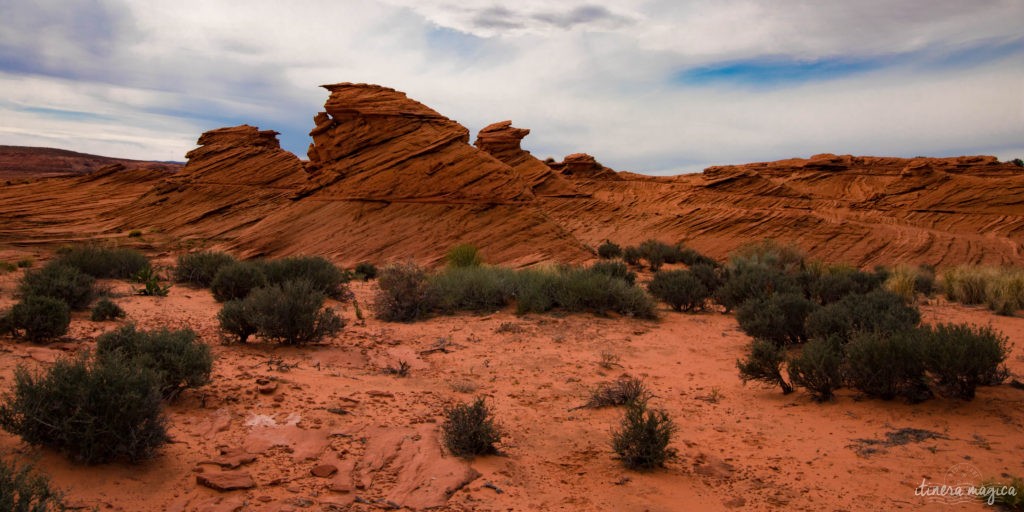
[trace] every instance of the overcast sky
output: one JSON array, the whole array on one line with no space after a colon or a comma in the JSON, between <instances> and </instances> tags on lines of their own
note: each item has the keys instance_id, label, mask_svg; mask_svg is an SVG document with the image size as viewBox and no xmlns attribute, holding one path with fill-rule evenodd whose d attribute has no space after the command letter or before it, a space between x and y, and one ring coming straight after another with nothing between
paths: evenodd
<instances>
[{"instance_id":1,"label":"overcast sky","mask_svg":"<svg viewBox=\"0 0 1024 512\"><path fill-rule=\"evenodd\" d=\"M561 0L486 1L482 0L163 0L0 0L0 144L59 147L104 155L157 160L182 160L204 130L246 123L281 132L282 145L304 159L313 117L328 97L320 83L365 82L395 87L476 132L488 123L507 119L531 131L523 146L541 158L587 151L612 168L658 174L696 171L710 165L805 157L822 152L891 156L993 154L1004 160L1024 155L1024 0L691 1Z\"/></svg>"}]
</instances>

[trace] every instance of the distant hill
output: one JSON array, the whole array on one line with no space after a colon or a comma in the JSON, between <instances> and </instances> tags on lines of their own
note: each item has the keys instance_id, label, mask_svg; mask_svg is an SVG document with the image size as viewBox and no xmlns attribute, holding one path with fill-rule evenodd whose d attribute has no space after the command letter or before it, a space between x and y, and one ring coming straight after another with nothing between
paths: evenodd
<instances>
[{"instance_id":1,"label":"distant hill","mask_svg":"<svg viewBox=\"0 0 1024 512\"><path fill-rule=\"evenodd\" d=\"M177 162L163 162L132 160L94 155L53 148L0 145L0 180L41 178L48 177L86 174L113 164L121 164L127 169L145 169L157 171L176 172L182 168L185 163Z\"/></svg>"}]
</instances>

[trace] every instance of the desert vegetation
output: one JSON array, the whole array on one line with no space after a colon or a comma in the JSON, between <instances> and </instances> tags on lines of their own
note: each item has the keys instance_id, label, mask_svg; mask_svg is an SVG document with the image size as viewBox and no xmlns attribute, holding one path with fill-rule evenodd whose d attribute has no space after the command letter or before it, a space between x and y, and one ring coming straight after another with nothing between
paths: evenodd
<instances>
[{"instance_id":1,"label":"desert vegetation","mask_svg":"<svg viewBox=\"0 0 1024 512\"><path fill-rule=\"evenodd\" d=\"M941 275L941 287L947 298L968 305L983 304L996 313L1009 316L1024 308L1024 270L1016 268L1004 268L985 266L956 266L943 271Z\"/></svg>"}]
</instances>

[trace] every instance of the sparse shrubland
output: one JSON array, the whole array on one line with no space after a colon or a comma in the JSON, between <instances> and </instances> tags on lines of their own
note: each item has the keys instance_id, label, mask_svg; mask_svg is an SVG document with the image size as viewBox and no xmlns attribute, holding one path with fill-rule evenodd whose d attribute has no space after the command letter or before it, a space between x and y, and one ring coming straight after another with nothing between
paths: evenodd
<instances>
[{"instance_id":1,"label":"sparse shrubland","mask_svg":"<svg viewBox=\"0 0 1024 512\"><path fill-rule=\"evenodd\" d=\"M224 302L236 299L244 299L254 290L268 285L268 280L263 270L264 266L255 262L245 261L236 261L222 265L211 282L210 289L215 299L219 302Z\"/></svg>"},{"instance_id":2,"label":"sparse shrubland","mask_svg":"<svg viewBox=\"0 0 1024 512\"><path fill-rule=\"evenodd\" d=\"M53 263L65 265L75 268L84 273L96 278L132 279L141 271L150 267L148 259L137 250L129 248L110 247L93 244L80 245L64 247L58 250L58 255Z\"/></svg>"},{"instance_id":3,"label":"sparse shrubland","mask_svg":"<svg viewBox=\"0 0 1024 512\"><path fill-rule=\"evenodd\" d=\"M190 283L202 287L209 287L221 268L236 261L234 257L227 253L215 251L201 251L184 254L178 257L174 275L175 281L182 283Z\"/></svg>"},{"instance_id":4,"label":"sparse shrubland","mask_svg":"<svg viewBox=\"0 0 1024 512\"><path fill-rule=\"evenodd\" d=\"M711 294L700 277L691 270L669 270L656 272L648 285L648 291L655 297L668 304L676 311L693 311L703 309Z\"/></svg>"}]
</instances>

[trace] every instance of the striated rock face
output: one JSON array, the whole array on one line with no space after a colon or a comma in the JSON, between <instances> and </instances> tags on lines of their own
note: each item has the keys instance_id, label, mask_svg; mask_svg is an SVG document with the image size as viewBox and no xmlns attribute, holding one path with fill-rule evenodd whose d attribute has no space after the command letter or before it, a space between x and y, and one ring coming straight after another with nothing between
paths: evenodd
<instances>
[{"instance_id":1,"label":"striated rock face","mask_svg":"<svg viewBox=\"0 0 1024 512\"><path fill-rule=\"evenodd\" d=\"M621 179L614 170L603 166L591 155L584 153L575 153L565 157L562 162L549 164L551 168L567 176L578 178L602 180L617 180Z\"/></svg>"},{"instance_id":2,"label":"striated rock face","mask_svg":"<svg viewBox=\"0 0 1024 512\"><path fill-rule=\"evenodd\" d=\"M531 132L527 129L516 128L511 125L511 121L506 120L489 125L480 131L474 145L499 160L512 167L526 182L536 196L561 197L574 197L582 195L575 185L552 170L549 166L521 148L521 140Z\"/></svg>"},{"instance_id":3,"label":"striated rock face","mask_svg":"<svg viewBox=\"0 0 1024 512\"><path fill-rule=\"evenodd\" d=\"M0 145L0 180L12 180L32 179L59 176L73 176L93 173L113 165L120 165L122 169L139 170L143 169L156 172L172 173L181 170L181 163L130 160L107 157L51 148Z\"/></svg>"}]
</instances>

